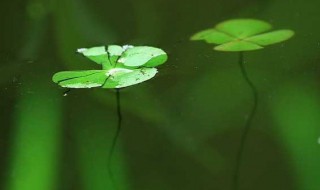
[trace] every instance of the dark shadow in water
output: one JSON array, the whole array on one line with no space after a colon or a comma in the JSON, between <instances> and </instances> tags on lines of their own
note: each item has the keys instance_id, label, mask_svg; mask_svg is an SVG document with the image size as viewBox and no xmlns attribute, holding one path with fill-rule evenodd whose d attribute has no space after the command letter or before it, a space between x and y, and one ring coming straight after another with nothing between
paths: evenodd
<instances>
[{"instance_id":1,"label":"dark shadow in water","mask_svg":"<svg viewBox=\"0 0 320 190\"><path fill-rule=\"evenodd\" d=\"M2 87L0 91L0 95L5 94L11 95L9 96L1 96L0 107L1 110L0 115L1 126L0 127L0 170L0 189L5 189L6 185L7 185L7 181L12 175L12 173L10 169L12 161L11 156L12 158L12 147L13 149L12 140L13 135L14 137L15 128L11 126L14 126L15 122L12 118L14 118L15 108L15 101L17 92L15 87L14 86L10 86L6 87L7 86L3 87Z\"/></svg>"}]
</instances>

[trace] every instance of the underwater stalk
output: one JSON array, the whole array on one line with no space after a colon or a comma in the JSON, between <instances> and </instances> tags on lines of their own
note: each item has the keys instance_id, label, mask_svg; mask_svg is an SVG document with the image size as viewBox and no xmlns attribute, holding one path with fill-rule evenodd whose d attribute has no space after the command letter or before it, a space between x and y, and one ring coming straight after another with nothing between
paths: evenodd
<instances>
[{"instance_id":1,"label":"underwater stalk","mask_svg":"<svg viewBox=\"0 0 320 190\"><path fill-rule=\"evenodd\" d=\"M257 109L258 103L258 93L256 88L253 83L248 76L244 64L244 57L243 52L239 52L239 64L241 71L243 77L251 89L253 98L253 106L244 126L244 129L240 140L240 144L238 152L236 158L236 162L233 182L234 186L233 190L237 190L239 188L239 184L240 168L241 166L244 149L245 144L248 136L248 134L251 128L252 121Z\"/></svg>"},{"instance_id":2,"label":"underwater stalk","mask_svg":"<svg viewBox=\"0 0 320 190\"><path fill-rule=\"evenodd\" d=\"M63 92L63 96L67 96L71 90L70 88L68 89L67 90Z\"/></svg>"},{"instance_id":3,"label":"underwater stalk","mask_svg":"<svg viewBox=\"0 0 320 190\"><path fill-rule=\"evenodd\" d=\"M108 159L107 165L108 171L112 185L116 188L114 189L118 189L118 187L117 187L113 173L111 169L111 164L112 158L117 141L118 138L121 130L122 118L121 110L120 97L120 89L116 89L116 100L117 112L118 120L116 132L112 142L109 154Z\"/></svg>"}]
</instances>

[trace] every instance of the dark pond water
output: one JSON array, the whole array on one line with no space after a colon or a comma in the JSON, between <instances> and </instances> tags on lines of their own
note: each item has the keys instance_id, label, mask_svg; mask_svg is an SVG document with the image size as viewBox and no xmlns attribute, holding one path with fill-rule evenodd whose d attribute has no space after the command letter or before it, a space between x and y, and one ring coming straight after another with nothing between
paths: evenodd
<instances>
[{"instance_id":1,"label":"dark pond water","mask_svg":"<svg viewBox=\"0 0 320 190\"><path fill-rule=\"evenodd\" d=\"M244 149L239 178L239 190L320 190L320 145L318 140L320 135L320 35L319 15L320 1L230 0L199 0L195 1L171 0L123 0L119 1L81 0L32 0L26 1L13 0L0 2L1 33L0 43L0 190L116 190L111 182L107 166L108 155L117 124L116 97L114 90L98 89L82 89L70 91L67 96L63 96L65 90L51 81L52 74L64 70L100 69L97 65L74 52L79 48L111 44L149 45L165 49L170 59L160 67L158 75L150 81L121 90L122 128L112 159L112 171L118 190L232 190L236 158L243 130L253 105L251 90L241 74L238 62L238 53L225 53L212 50L213 45L189 41L190 36L200 30L211 27L224 20L235 18L253 18L265 20L273 25L275 29L292 29L297 33L293 38L283 43L271 46L259 51L246 52L244 56L246 69L259 94L258 105Z\"/></svg>"}]
</instances>

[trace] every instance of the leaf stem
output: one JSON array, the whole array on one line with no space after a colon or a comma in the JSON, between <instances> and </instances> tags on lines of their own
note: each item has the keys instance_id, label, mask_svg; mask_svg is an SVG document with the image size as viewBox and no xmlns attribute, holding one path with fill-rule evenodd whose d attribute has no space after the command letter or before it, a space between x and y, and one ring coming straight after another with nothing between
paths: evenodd
<instances>
[{"instance_id":1,"label":"leaf stem","mask_svg":"<svg viewBox=\"0 0 320 190\"><path fill-rule=\"evenodd\" d=\"M121 130L122 118L121 108L120 99L120 89L116 89L116 101L117 111L118 120L116 132L114 138L113 138L111 146L107 163L108 171L112 185L113 187L114 185L115 189L119 189L116 184L115 179L113 173L111 169L111 164L112 158L117 141L118 138Z\"/></svg>"},{"instance_id":2,"label":"leaf stem","mask_svg":"<svg viewBox=\"0 0 320 190\"><path fill-rule=\"evenodd\" d=\"M239 184L240 170L242 162L243 157L244 147L248 137L248 134L251 128L253 118L256 112L258 104L258 92L256 88L253 83L248 76L247 72L244 65L244 57L243 52L239 52L239 64L241 71L242 75L244 79L251 89L253 98L253 105L250 113L249 116L246 121L243 132L241 136L239 149L236 158L236 162L234 176L233 180L234 190L238 190L239 188Z\"/></svg>"}]
</instances>

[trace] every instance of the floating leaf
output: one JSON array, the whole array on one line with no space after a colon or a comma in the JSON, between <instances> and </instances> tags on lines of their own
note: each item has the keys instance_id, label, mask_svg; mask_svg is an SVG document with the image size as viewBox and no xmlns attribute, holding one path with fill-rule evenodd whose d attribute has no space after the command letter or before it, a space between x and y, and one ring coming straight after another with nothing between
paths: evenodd
<instances>
[{"instance_id":1,"label":"floating leaf","mask_svg":"<svg viewBox=\"0 0 320 190\"><path fill-rule=\"evenodd\" d=\"M233 42L226 43L215 47L214 49L220 51L236 51L234 52L241 51L249 51L256 50L264 48L263 47L253 43L245 41L231 41Z\"/></svg>"},{"instance_id":2,"label":"floating leaf","mask_svg":"<svg viewBox=\"0 0 320 190\"><path fill-rule=\"evenodd\" d=\"M208 29L195 34L191 38L191 40L203 40L209 43L218 44L218 46L213 49L220 51L249 51L262 49L265 46L281 42L287 40L293 36L294 32L291 30L280 30L272 32L262 33L269 31L272 27L270 24L264 21L252 19L236 19L223 22L219 24L214 28Z\"/></svg>"},{"instance_id":3,"label":"floating leaf","mask_svg":"<svg viewBox=\"0 0 320 190\"><path fill-rule=\"evenodd\" d=\"M121 46L117 45L109 45L108 48L108 52L110 57L115 56L121 56L123 52L123 48Z\"/></svg>"},{"instance_id":4,"label":"floating leaf","mask_svg":"<svg viewBox=\"0 0 320 190\"><path fill-rule=\"evenodd\" d=\"M141 83L152 78L156 75L157 71L157 69L155 68L142 68L140 69L130 70L130 72L120 73L118 73L110 77L110 81L107 82L105 86L102 87L104 88L121 88L131 86L136 84Z\"/></svg>"},{"instance_id":5,"label":"floating leaf","mask_svg":"<svg viewBox=\"0 0 320 190\"><path fill-rule=\"evenodd\" d=\"M106 63L110 64L109 61L108 57L108 53L103 45L99 47L87 48L81 48L77 50L77 52L82 54L86 57L87 57L91 60L99 64L103 64Z\"/></svg>"},{"instance_id":6,"label":"floating leaf","mask_svg":"<svg viewBox=\"0 0 320 190\"><path fill-rule=\"evenodd\" d=\"M67 71L56 73L53 77L53 81L57 83L59 85L66 88L84 88L101 87L105 82L108 77L105 70L94 70L92 71Z\"/></svg>"},{"instance_id":7,"label":"floating leaf","mask_svg":"<svg viewBox=\"0 0 320 190\"><path fill-rule=\"evenodd\" d=\"M147 67L154 67L164 63L167 59L167 57L166 53L162 50L158 48L143 46L138 47L130 48L126 50L118 61L118 62L122 63L126 66L141 66L143 65Z\"/></svg>"},{"instance_id":8,"label":"floating leaf","mask_svg":"<svg viewBox=\"0 0 320 190\"><path fill-rule=\"evenodd\" d=\"M264 34L262 34L248 38L245 40L264 46L269 45L281 42L286 40L290 38L294 35L294 32L290 30L280 30L272 32L271 32Z\"/></svg>"},{"instance_id":9,"label":"floating leaf","mask_svg":"<svg viewBox=\"0 0 320 190\"><path fill-rule=\"evenodd\" d=\"M107 52L105 47L97 47L86 49L84 48L77 51L83 54L83 55L96 62L102 61L102 70L72 71L64 71L56 73L51 80L59 85L66 88L90 88L94 87L111 88L122 88L137 84L153 78L157 74L157 69L152 67L162 64L167 60L167 56L165 52L158 48L144 46L136 47L128 45L124 46L112 45L108 45Z\"/></svg>"},{"instance_id":10,"label":"floating leaf","mask_svg":"<svg viewBox=\"0 0 320 190\"><path fill-rule=\"evenodd\" d=\"M202 31L198 33L197 33L191 37L191 40L204 40L208 43L221 44L229 42L235 39L235 38L225 33L217 31L216 29L209 29L207 30Z\"/></svg>"},{"instance_id":11,"label":"floating leaf","mask_svg":"<svg viewBox=\"0 0 320 190\"><path fill-rule=\"evenodd\" d=\"M235 19L233 20L229 20L221 23L216 26L216 29L227 34L229 34L233 36L234 37L242 39L243 38L247 37L264 32L265 32L271 29L273 27L268 23L263 21L252 19Z\"/></svg>"},{"instance_id":12,"label":"floating leaf","mask_svg":"<svg viewBox=\"0 0 320 190\"><path fill-rule=\"evenodd\" d=\"M97 73L101 72L101 70L89 70L85 71L65 71L59 72L55 74L54 73L53 79L52 77L53 82L58 83L60 81L68 79L81 77L86 76Z\"/></svg>"},{"instance_id":13,"label":"floating leaf","mask_svg":"<svg viewBox=\"0 0 320 190\"><path fill-rule=\"evenodd\" d=\"M122 55L123 51L124 51L122 47L117 45L110 45L109 44L108 48L107 52L108 51L111 64L111 65L115 65L117 60L118 60L118 58Z\"/></svg>"}]
</instances>

